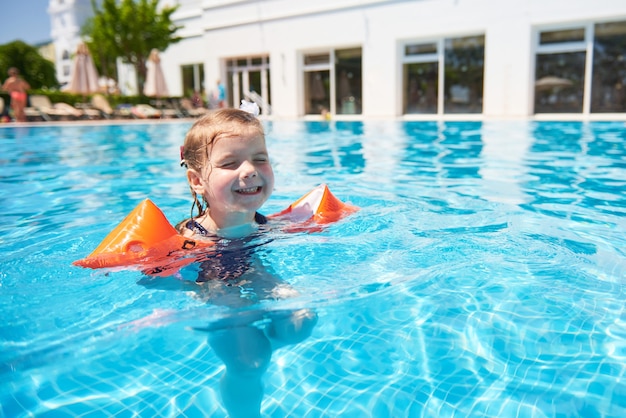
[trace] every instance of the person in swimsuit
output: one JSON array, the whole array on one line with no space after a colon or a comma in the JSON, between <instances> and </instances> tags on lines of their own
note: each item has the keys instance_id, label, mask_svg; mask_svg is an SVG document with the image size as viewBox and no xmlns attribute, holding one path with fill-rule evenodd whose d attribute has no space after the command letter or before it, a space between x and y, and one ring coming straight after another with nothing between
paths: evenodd
<instances>
[{"instance_id":1,"label":"person in swimsuit","mask_svg":"<svg viewBox=\"0 0 626 418\"><path fill-rule=\"evenodd\" d=\"M200 285L199 296L212 303L238 308L252 306L262 300L283 298L298 295L289 285L267 271L254 254L263 243L261 237L268 222L258 211L271 195L274 185L274 175L266 145L263 126L256 115L243 110L229 108L212 111L194 123L187 134L181 152L181 163L186 169L187 179L193 199L190 218L178 223L177 228L182 235L196 239L209 239L217 243L201 262L196 282ZM309 309L278 311L248 309L234 310L232 315L210 325L208 342L227 367L219 384L223 403L230 417L259 417L263 392L262 377L270 362L273 351L277 348L289 344L295 344L309 337L317 321L317 315Z\"/></svg>"},{"instance_id":2,"label":"person in swimsuit","mask_svg":"<svg viewBox=\"0 0 626 418\"><path fill-rule=\"evenodd\" d=\"M2 86L2 89L10 93L11 101L11 105L16 121L21 122L26 122L26 117L24 112L27 102L27 92L30 88L29 84L19 76L19 70L12 66L8 71L9 76Z\"/></svg>"}]
</instances>

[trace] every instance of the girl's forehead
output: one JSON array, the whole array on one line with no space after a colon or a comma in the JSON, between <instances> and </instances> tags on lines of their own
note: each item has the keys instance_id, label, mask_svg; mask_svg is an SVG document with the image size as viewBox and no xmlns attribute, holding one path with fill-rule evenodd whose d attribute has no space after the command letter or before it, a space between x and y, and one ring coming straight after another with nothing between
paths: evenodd
<instances>
[{"instance_id":1,"label":"girl's forehead","mask_svg":"<svg viewBox=\"0 0 626 418\"><path fill-rule=\"evenodd\" d=\"M263 136L257 132L250 132L246 134L242 134L223 136L219 137L214 143L212 147L212 153L222 152L237 151L257 150L260 148L265 149L265 141Z\"/></svg>"}]
</instances>

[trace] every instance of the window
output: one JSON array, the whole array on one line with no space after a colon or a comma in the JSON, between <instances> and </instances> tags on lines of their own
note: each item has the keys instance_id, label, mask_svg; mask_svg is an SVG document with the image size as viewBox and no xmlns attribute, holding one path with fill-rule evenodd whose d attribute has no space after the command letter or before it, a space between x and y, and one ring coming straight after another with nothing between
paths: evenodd
<instances>
[{"instance_id":1,"label":"window","mask_svg":"<svg viewBox=\"0 0 626 418\"><path fill-rule=\"evenodd\" d=\"M579 29L574 29L542 32L539 39L540 45L545 45L562 43L567 42L575 42L584 41L584 36L585 32L584 29L578 28Z\"/></svg>"},{"instance_id":2,"label":"window","mask_svg":"<svg viewBox=\"0 0 626 418\"><path fill-rule=\"evenodd\" d=\"M330 111L330 70L321 70L319 71L309 71L304 73L304 79L305 114L320 114Z\"/></svg>"},{"instance_id":3,"label":"window","mask_svg":"<svg viewBox=\"0 0 626 418\"><path fill-rule=\"evenodd\" d=\"M320 53L318 54L309 54L304 56L304 100L305 104L304 108L305 114L322 114L331 111L331 57L330 53Z\"/></svg>"},{"instance_id":4,"label":"window","mask_svg":"<svg viewBox=\"0 0 626 418\"><path fill-rule=\"evenodd\" d=\"M458 38L449 38L426 42L408 44L404 46L402 89L403 93L403 114L474 113L482 113L484 66L484 35Z\"/></svg>"},{"instance_id":5,"label":"window","mask_svg":"<svg viewBox=\"0 0 626 418\"><path fill-rule=\"evenodd\" d=\"M204 98L208 92L204 91L205 86L204 77L204 71L203 64L198 64L184 65L181 67L182 77L182 82L183 84L182 89L184 97L193 97L194 91L198 91Z\"/></svg>"},{"instance_id":6,"label":"window","mask_svg":"<svg viewBox=\"0 0 626 418\"><path fill-rule=\"evenodd\" d=\"M362 77L361 48L348 49L335 51L335 76L337 77L336 84L336 114L362 114Z\"/></svg>"},{"instance_id":7,"label":"window","mask_svg":"<svg viewBox=\"0 0 626 418\"><path fill-rule=\"evenodd\" d=\"M616 22L610 23L596 24L594 28L593 69L591 103L591 112L626 112L626 22Z\"/></svg>"},{"instance_id":8,"label":"window","mask_svg":"<svg viewBox=\"0 0 626 418\"><path fill-rule=\"evenodd\" d=\"M545 30L538 33L537 51L535 63L535 88L534 113L579 113L626 112L626 21L589 24L578 27L555 30Z\"/></svg>"},{"instance_id":9,"label":"window","mask_svg":"<svg viewBox=\"0 0 626 418\"><path fill-rule=\"evenodd\" d=\"M304 108L305 114L322 114L326 112L342 115L362 114L362 48L341 49L317 53L305 54L303 58L304 68Z\"/></svg>"},{"instance_id":10,"label":"window","mask_svg":"<svg viewBox=\"0 0 626 418\"><path fill-rule=\"evenodd\" d=\"M227 60L226 65L228 74L227 91L227 99L230 106L238 108L240 103L243 99L254 102L259 106L262 114L271 114L271 102L270 65L268 56L252 56L250 57L240 57Z\"/></svg>"},{"instance_id":11,"label":"window","mask_svg":"<svg viewBox=\"0 0 626 418\"><path fill-rule=\"evenodd\" d=\"M539 33L539 44L535 67L535 92L534 109L535 113L581 113L583 109L583 97L586 57L585 28L575 28L555 31L548 31Z\"/></svg>"},{"instance_id":12,"label":"window","mask_svg":"<svg viewBox=\"0 0 626 418\"><path fill-rule=\"evenodd\" d=\"M444 72L444 113L482 113L484 62L484 36L475 36L445 40Z\"/></svg>"}]
</instances>

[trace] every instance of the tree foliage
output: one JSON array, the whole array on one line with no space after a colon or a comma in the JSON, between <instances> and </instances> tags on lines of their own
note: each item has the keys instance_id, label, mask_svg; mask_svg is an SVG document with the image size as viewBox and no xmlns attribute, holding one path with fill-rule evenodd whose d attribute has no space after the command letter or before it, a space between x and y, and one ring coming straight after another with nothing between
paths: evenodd
<instances>
[{"instance_id":1,"label":"tree foliage","mask_svg":"<svg viewBox=\"0 0 626 418\"><path fill-rule=\"evenodd\" d=\"M58 83L54 63L44 58L36 48L18 40L0 46L0 78L4 79L7 75L8 69L12 67L16 67L20 71L20 75L28 82L33 89L48 88L54 88L58 87Z\"/></svg>"},{"instance_id":2,"label":"tree foliage","mask_svg":"<svg viewBox=\"0 0 626 418\"><path fill-rule=\"evenodd\" d=\"M163 51L171 44L178 42L182 39L175 35L179 27L173 23L171 16L177 10L178 6L166 6L157 11L159 0L103 0L99 8L96 0L92 0L92 7L95 15L88 20L82 29L82 33L87 39L87 44L101 73L112 78L116 78L115 62L117 57L121 58L123 62L133 64L138 77L138 84L142 92L146 76L146 62L150 53L153 48Z\"/></svg>"}]
</instances>

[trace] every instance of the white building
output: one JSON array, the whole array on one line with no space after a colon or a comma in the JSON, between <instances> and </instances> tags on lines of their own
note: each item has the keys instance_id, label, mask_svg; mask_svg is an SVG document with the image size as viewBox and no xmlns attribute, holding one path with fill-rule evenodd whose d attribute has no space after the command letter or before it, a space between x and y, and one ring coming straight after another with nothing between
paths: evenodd
<instances>
[{"instance_id":1,"label":"white building","mask_svg":"<svg viewBox=\"0 0 626 418\"><path fill-rule=\"evenodd\" d=\"M591 118L626 118L626 1L619 0L401 0L161 0L161 4L180 4L173 18L182 28L177 34L185 38L160 55L170 93L175 96L190 96L195 88L210 94L216 90L216 81L221 80L226 87L228 104L235 107L244 96L265 105L264 111L278 118L300 117L328 112L334 117L472 118L522 118L557 113L560 117ZM76 45L62 37L71 32L82 16L77 8L89 0L50 0L51 18L66 19L60 27L53 22L53 38L60 56ZM73 14L62 12L73 3Z\"/></svg>"}]
</instances>

